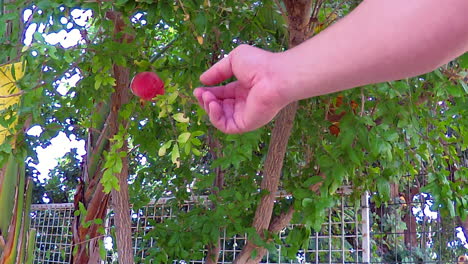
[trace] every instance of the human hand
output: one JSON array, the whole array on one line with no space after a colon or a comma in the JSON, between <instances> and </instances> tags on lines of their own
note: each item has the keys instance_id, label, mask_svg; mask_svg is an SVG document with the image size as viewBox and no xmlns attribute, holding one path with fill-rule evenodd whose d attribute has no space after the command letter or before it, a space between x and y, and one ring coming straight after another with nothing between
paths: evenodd
<instances>
[{"instance_id":1,"label":"human hand","mask_svg":"<svg viewBox=\"0 0 468 264\"><path fill-rule=\"evenodd\" d=\"M271 121L278 112L282 108L288 104L286 97L281 95L281 90L284 84L281 80L281 73L276 54L257 48L246 45L241 45L233 50L229 55L221 60L201 75L200 79L202 83L212 87L203 87L195 89L194 94L200 105L206 110L213 125L224 133L232 134L248 132L257 129ZM225 85L219 86L213 86L233 76L235 76L237 80Z\"/></svg>"}]
</instances>

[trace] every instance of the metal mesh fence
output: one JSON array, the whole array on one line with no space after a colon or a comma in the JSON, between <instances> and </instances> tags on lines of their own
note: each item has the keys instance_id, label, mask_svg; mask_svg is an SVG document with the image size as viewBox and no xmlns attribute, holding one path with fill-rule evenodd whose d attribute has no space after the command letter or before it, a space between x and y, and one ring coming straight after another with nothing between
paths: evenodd
<instances>
[{"instance_id":1,"label":"metal mesh fence","mask_svg":"<svg viewBox=\"0 0 468 264\"><path fill-rule=\"evenodd\" d=\"M362 263L362 225L360 211L353 207L347 206L344 197L338 206L329 210L327 222L322 225L322 230L316 233L312 233L308 248L303 250L298 253L295 259L289 259L285 256L283 247L278 245L274 251L268 252L261 263ZM145 258L147 249L155 246L153 239L145 240L144 237L152 227L148 220L151 219L159 223L172 216L172 209L165 206L165 200L161 200L155 204L150 204L133 213L132 217L134 240L134 254L141 262ZM219 259L219 263L231 263L241 251L246 242L247 237L245 234L230 237L224 232L221 237L221 249ZM280 233L280 240L284 240L293 226L289 226ZM189 202L181 209L188 211L191 205ZM196 264L201 263L205 263L203 259L189 262Z\"/></svg>"},{"instance_id":2,"label":"metal mesh fence","mask_svg":"<svg viewBox=\"0 0 468 264\"><path fill-rule=\"evenodd\" d=\"M72 251L71 246L72 236L71 229L73 218L73 213L74 209L72 203L68 203L64 204L42 204L32 205L31 212L31 226L37 230L35 259L35 263L39 263L43 264L48 263L69 263Z\"/></svg>"},{"instance_id":3,"label":"metal mesh fence","mask_svg":"<svg viewBox=\"0 0 468 264\"><path fill-rule=\"evenodd\" d=\"M434 202L428 194L418 193L402 193L391 202L376 208L374 202L365 195L359 207L348 206L345 197L335 207L328 210L328 216L320 231L311 234L308 247L298 252L294 259L286 258L284 246L278 245L265 256L261 263L384 263L389 264L418 263L466 263L458 260L465 258L468 248L459 220L442 215L431 207ZM32 205L32 227L37 228L37 247L35 263L69 263L72 252L71 243L71 225L73 217L73 204L48 204L44 205ZM162 199L133 211L131 215L134 253L138 263L152 263L148 258L149 251L156 248L155 240L145 237L154 225L173 217L173 209L167 203L168 199ZM231 263L241 251L246 242L246 235L228 236L225 231L220 238L221 249L218 263ZM105 263L116 263L117 259L113 238L109 234L104 241L112 245ZM106 222L107 231L114 226L113 215L110 210ZM289 226L280 233L280 239L284 241L293 226ZM188 211L193 206L193 202L186 202L180 210ZM194 264L204 264L204 259L189 261Z\"/></svg>"},{"instance_id":4,"label":"metal mesh fence","mask_svg":"<svg viewBox=\"0 0 468 264\"><path fill-rule=\"evenodd\" d=\"M347 205L344 197L339 204L328 211L328 221L322 225L322 230L311 235L308 248L298 252L295 259L289 259L285 255L283 246L277 245L275 250L268 252L261 263L267 264L272 263L363 263L363 235L362 230L366 230L366 224L362 222L362 211ZM35 263L69 263L72 252L71 243L71 224L73 217L73 204L48 204L46 205L33 205L31 214L32 218L32 227L36 227L38 231L36 258ZM155 247L155 242L152 238L146 239L145 236L153 227L150 222L160 223L169 218L173 217L173 209L165 204L169 199L161 199L157 202L149 204L136 211L131 212L134 253L138 263L152 262L146 258L150 249ZM247 236L242 234L229 238L225 231L220 238L221 249L218 263L231 263L241 251L246 242ZM106 263L116 263L117 257L114 251L110 249ZM280 233L280 238L283 242L293 226L289 226ZM106 222L108 228L114 225L111 211ZM181 210L190 210L193 203L187 202ZM194 264L200 264L205 263L204 259L189 261ZM106 243L113 242L110 236L105 238Z\"/></svg>"},{"instance_id":5,"label":"metal mesh fence","mask_svg":"<svg viewBox=\"0 0 468 264\"><path fill-rule=\"evenodd\" d=\"M420 193L409 195L401 193L399 197L394 198L392 202L377 208L372 209L371 237L373 256L370 263L394 264L417 263L435 263L440 264L444 263L468 264L468 259L466 255L468 252L468 244L462 230L461 222L456 218L442 215L439 211L432 208L434 203L433 199L428 194Z\"/></svg>"}]
</instances>

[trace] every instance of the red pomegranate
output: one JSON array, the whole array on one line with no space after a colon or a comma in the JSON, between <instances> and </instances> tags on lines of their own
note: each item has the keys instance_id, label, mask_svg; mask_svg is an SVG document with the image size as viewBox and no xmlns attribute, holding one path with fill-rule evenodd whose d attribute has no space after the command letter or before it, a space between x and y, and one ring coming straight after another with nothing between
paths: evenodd
<instances>
[{"instance_id":1,"label":"red pomegranate","mask_svg":"<svg viewBox=\"0 0 468 264\"><path fill-rule=\"evenodd\" d=\"M133 79L130 86L132 91L135 95L139 97L143 100L149 101L158 95L164 94L164 83L155 72L141 72L136 75Z\"/></svg>"}]
</instances>

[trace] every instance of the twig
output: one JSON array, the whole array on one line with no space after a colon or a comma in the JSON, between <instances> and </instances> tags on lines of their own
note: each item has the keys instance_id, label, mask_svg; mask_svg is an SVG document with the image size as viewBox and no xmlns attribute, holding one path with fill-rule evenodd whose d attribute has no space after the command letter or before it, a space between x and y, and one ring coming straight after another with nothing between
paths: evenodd
<instances>
[{"instance_id":1,"label":"twig","mask_svg":"<svg viewBox=\"0 0 468 264\"><path fill-rule=\"evenodd\" d=\"M178 38L179 37L177 37L172 40L165 46L161 49L161 51L157 53L149 59L151 64L153 63L165 53L173 44Z\"/></svg>"},{"instance_id":2,"label":"twig","mask_svg":"<svg viewBox=\"0 0 468 264\"><path fill-rule=\"evenodd\" d=\"M185 8L182 1L180 0L178 1L183 11L186 16L190 16L189 15L185 9Z\"/></svg>"},{"instance_id":3,"label":"twig","mask_svg":"<svg viewBox=\"0 0 468 264\"><path fill-rule=\"evenodd\" d=\"M9 98L19 96L25 93L23 92L25 91L21 91L19 92L14 94L6 95L0 95L0 99Z\"/></svg>"},{"instance_id":4,"label":"twig","mask_svg":"<svg viewBox=\"0 0 468 264\"><path fill-rule=\"evenodd\" d=\"M324 22L324 24L325 22L327 26L333 22L333 21L334 20L330 21L329 20L332 14L336 12L338 9L339 8L347 1L345 0L344 0L335 7L326 18Z\"/></svg>"},{"instance_id":5,"label":"twig","mask_svg":"<svg viewBox=\"0 0 468 264\"><path fill-rule=\"evenodd\" d=\"M365 101L364 88L361 87L361 107L360 116L361 118L364 114L365 106Z\"/></svg>"},{"instance_id":6,"label":"twig","mask_svg":"<svg viewBox=\"0 0 468 264\"><path fill-rule=\"evenodd\" d=\"M289 20L288 21L287 11L280 5L282 4L278 1L280 0L274 0L280 11L280 12L284 19L286 23L290 23L288 22Z\"/></svg>"},{"instance_id":7,"label":"twig","mask_svg":"<svg viewBox=\"0 0 468 264\"><path fill-rule=\"evenodd\" d=\"M72 247L77 245L84 244L93 240L94 240L106 237L106 235L99 235L93 238L88 239L77 243L74 243L73 245L63 246L66 247Z\"/></svg>"},{"instance_id":8,"label":"twig","mask_svg":"<svg viewBox=\"0 0 468 264\"><path fill-rule=\"evenodd\" d=\"M15 62L19 62L17 61L21 58L21 54L18 54L16 57L8 60L4 63L1 63L0 66L1 67L9 65Z\"/></svg>"}]
</instances>

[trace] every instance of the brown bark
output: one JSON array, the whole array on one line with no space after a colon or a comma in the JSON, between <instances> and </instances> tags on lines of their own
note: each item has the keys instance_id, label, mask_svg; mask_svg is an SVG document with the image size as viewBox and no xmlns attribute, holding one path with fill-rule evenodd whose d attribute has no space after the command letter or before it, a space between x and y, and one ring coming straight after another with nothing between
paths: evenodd
<instances>
[{"instance_id":1,"label":"brown bark","mask_svg":"<svg viewBox=\"0 0 468 264\"><path fill-rule=\"evenodd\" d=\"M265 163L263 179L261 185L261 189L269 192L262 197L260 203L257 207L253 222L253 226L262 239L266 230L267 231L270 224L276 193L277 192L288 140L290 136L293 125L294 118L297 110L298 103L294 102L283 109L278 115L272 132L271 141ZM259 263L252 259L251 258L252 253L255 249L258 255L260 248L251 241L249 240L239 255L234 262L238 264L245 263Z\"/></svg>"},{"instance_id":2,"label":"brown bark","mask_svg":"<svg viewBox=\"0 0 468 264\"><path fill-rule=\"evenodd\" d=\"M404 231L404 241L406 246L411 248L416 247L418 246L417 233L416 226L417 226L416 222L416 218L413 214L411 208L412 203L414 196L418 194L419 192L419 188L412 187L409 194L408 194L404 197L408 206L408 208L405 213L403 217L403 221L404 221L406 225L406 229Z\"/></svg>"},{"instance_id":3,"label":"brown bark","mask_svg":"<svg viewBox=\"0 0 468 264\"><path fill-rule=\"evenodd\" d=\"M214 264L218 263L219 254L221 249L220 244L220 238L218 237L217 241L213 243L208 244L207 249L207 255L205 261L208 264ZM218 196L219 192L223 189L224 183L224 171L219 167L215 169L216 177L213 183L212 193ZM211 134L208 141L209 142L210 150L213 159L217 159L222 155L219 150L221 149L221 145L218 139ZM215 205L213 203L210 208L215 209Z\"/></svg>"},{"instance_id":4,"label":"brown bark","mask_svg":"<svg viewBox=\"0 0 468 264\"><path fill-rule=\"evenodd\" d=\"M391 183L390 186L390 196L393 201L394 199L399 197L400 196L399 187L399 183Z\"/></svg>"},{"instance_id":5,"label":"brown bark","mask_svg":"<svg viewBox=\"0 0 468 264\"><path fill-rule=\"evenodd\" d=\"M216 243L210 243L207 247L207 255L205 261L206 264L214 264L218 263L219 255L221 249L220 244L220 240L219 237Z\"/></svg>"},{"instance_id":6,"label":"brown bark","mask_svg":"<svg viewBox=\"0 0 468 264\"><path fill-rule=\"evenodd\" d=\"M286 227L290 222L292 218L295 211L292 205L291 205L289 209L281 214L273 218L268 229L269 233L278 233ZM259 263L266 254L267 252L268 251L264 248L257 248L257 254L255 258L254 258L252 262L255 263ZM271 242L273 240L269 238L267 242Z\"/></svg>"},{"instance_id":7,"label":"brown bark","mask_svg":"<svg viewBox=\"0 0 468 264\"><path fill-rule=\"evenodd\" d=\"M88 228L84 228L81 222L81 216L75 216L72 227L73 231L73 249L76 254L74 254L71 263L75 263L79 264L84 263L99 263L98 245L97 241L99 238L98 227L95 223ZM107 206L109 199L109 195L104 193L102 186L100 183L96 186L94 194L90 197L84 197L84 190L86 185L81 179L80 181L74 199L75 210L79 210L79 203L81 202L88 210L86 217L85 222L90 219L103 219L106 213Z\"/></svg>"},{"instance_id":8,"label":"brown bark","mask_svg":"<svg viewBox=\"0 0 468 264\"><path fill-rule=\"evenodd\" d=\"M118 256L119 263L134 263L134 259L132 251L132 243L131 226L130 211L128 189L128 160L124 157L122 171L119 175L119 179L120 191L113 189L111 193L112 197L112 202L115 215L114 219L116 228L116 237ZM126 145L123 150L127 150Z\"/></svg>"},{"instance_id":9,"label":"brown bark","mask_svg":"<svg viewBox=\"0 0 468 264\"><path fill-rule=\"evenodd\" d=\"M256 230L259 236L263 238L265 233L269 228L271 221L272 213L280 178L282 168L288 142L293 126L298 104L298 102L294 102L282 109L276 118L264 167L264 174L260 189L267 191L267 194L262 197L254 216L253 226ZM310 30L308 25L312 6L312 0L284 0L288 15L289 45L290 48L298 45L303 42L308 38ZM249 240L246 244L238 257L234 261L235 264L250 264L259 263L266 251ZM257 254L255 258L250 257L255 250Z\"/></svg>"},{"instance_id":10,"label":"brown bark","mask_svg":"<svg viewBox=\"0 0 468 264\"><path fill-rule=\"evenodd\" d=\"M128 189L128 159L123 156L122 161L123 166L121 172L117 175L120 187L119 191L113 189L111 193L115 217L116 233L116 240L119 263L126 264L134 263L132 247L131 222ZM120 108L125 104L129 102L130 95L128 87L130 82L129 69L125 67L113 65L113 75L116 80L116 87L111 99L110 132L113 136L119 132L119 124L126 128L128 120L119 120L118 116ZM114 30L116 34L125 29L125 24L120 13L116 12L108 12L107 17L114 21ZM132 41L133 37L126 34L117 42L125 42ZM124 142L124 146L118 151L128 152L127 146Z\"/></svg>"},{"instance_id":11,"label":"brown bark","mask_svg":"<svg viewBox=\"0 0 468 264\"><path fill-rule=\"evenodd\" d=\"M98 129L90 130L87 144L88 148L88 153L86 165L84 167L83 176L79 182L75 196L75 210L78 210L80 201L88 211L84 222L96 219L103 219L106 215L109 200L112 195L115 216L117 247L119 258L119 263L133 263L131 232L130 210L128 202L128 160L124 157L122 161L123 166L122 171L117 176L119 180L120 187L120 191L113 190L110 194L103 193L103 187L100 181L102 178L103 172L101 155L103 149L109 149L108 140L118 133L120 124L126 125L126 121L119 121L118 117L119 111L123 105L129 101L130 94L128 90L129 80L129 69L121 66L113 65L113 76L116 80L115 90L111 97L110 109L100 102L97 107L98 112L110 110L104 124ZM92 224L89 228L84 228L81 222L81 216L76 216L73 226L73 244L77 249L77 254L73 256L72 263L99 263L100 259L99 254L98 241L101 235L97 230L101 225ZM116 12L107 12L106 17L114 21L114 34L118 33L124 30L125 26L120 14ZM117 42L131 41L133 38L125 34L120 39L116 39ZM125 145L118 151L127 151L127 146Z\"/></svg>"}]
</instances>

